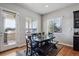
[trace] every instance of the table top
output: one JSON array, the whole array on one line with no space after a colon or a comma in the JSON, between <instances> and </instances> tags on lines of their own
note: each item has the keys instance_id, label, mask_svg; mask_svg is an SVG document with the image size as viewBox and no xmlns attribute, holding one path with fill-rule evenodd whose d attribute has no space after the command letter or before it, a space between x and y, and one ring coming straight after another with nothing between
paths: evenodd
<instances>
[{"instance_id":1,"label":"table top","mask_svg":"<svg viewBox=\"0 0 79 59\"><path fill-rule=\"evenodd\" d=\"M55 37L47 37L49 36L45 37L33 39L37 42L41 42L53 40Z\"/></svg>"}]
</instances>

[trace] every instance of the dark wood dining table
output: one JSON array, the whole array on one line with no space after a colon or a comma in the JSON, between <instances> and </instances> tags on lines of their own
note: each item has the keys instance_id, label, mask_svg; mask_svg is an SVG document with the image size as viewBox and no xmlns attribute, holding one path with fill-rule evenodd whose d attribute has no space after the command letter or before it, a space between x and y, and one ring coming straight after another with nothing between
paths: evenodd
<instances>
[{"instance_id":1,"label":"dark wood dining table","mask_svg":"<svg viewBox=\"0 0 79 59\"><path fill-rule=\"evenodd\" d=\"M56 37L52 37L46 36L47 37L43 37L34 39L34 40L38 45L40 47L44 44L42 43L47 43L53 41L53 39Z\"/></svg>"},{"instance_id":2,"label":"dark wood dining table","mask_svg":"<svg viewBox=\"0 0 79 59\"><path fill-rule=\"evenodd\" d=\"M26 40L26 45L27 47L26 47L26 50L24 50L23 52L17 52L17 55L19 55L19 56L33 56L34 55L34 56L44 56L44 55L47 55L49 49L50 50L52 46L51 46L51 44L48 45L45 45L41 47L38 47L36 48L36 51L35 50L34 51L30 48L30 50L28 49L29 48L28 45L29 45L27 40ZM55 37L49 37L47 36L48 37L36 38L33 40L39 44L44 42L52 41ZM41 50L41 53L43 51L43 53L42 54L39 54L40 52L37 52ZM35 51L35 54L34 54L34 51ZM38 53L37 55L36 52ZM45 48L45 49L42 49ZM44 47L42 48L42 47ZM37 49L37 48L39 48Z\"/></svg>"},{"instance_id":3,"label":"dark wood dining table","mask_svg":"<svg viewBox=\"0 0 79 59\"><path fill-rule=\"evenodd\" d=\"M42 42L45 42L53 40L55 37L51 37L47 36L48 37L43 37L34 39L35 42L40 42L38 43Z\"/></svg>"}]
</instances>

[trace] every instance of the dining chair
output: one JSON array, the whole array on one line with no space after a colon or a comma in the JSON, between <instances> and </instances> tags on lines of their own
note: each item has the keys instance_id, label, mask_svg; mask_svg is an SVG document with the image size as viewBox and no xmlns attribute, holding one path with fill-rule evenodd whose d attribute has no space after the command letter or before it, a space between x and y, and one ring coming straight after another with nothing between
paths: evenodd
<instances>
[{"instance_id":1,"label":"dining chair","mask_svg":"<svg viewBox=\"0 0 79 59\"><path fill-rule=\"evenodd\" d=\"M30 47L27 48L30 48L30 54L31 56L36 55L38 55L37 51L38 45L38 43L34 41L34 40L33 36L28 36L29 42L28 42Z\"/></svg>"}]
</instances>

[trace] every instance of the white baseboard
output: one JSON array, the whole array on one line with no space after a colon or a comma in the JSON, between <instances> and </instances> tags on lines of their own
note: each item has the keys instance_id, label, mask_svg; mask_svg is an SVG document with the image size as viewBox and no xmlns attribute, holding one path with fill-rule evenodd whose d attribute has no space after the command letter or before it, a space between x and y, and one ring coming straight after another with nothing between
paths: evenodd
<instances>
[{"instance_id":1,"label":"white baseboard","mask_svg":"<svg viewBox=\"0 0 79 59\"><path fill-rule=\"evenodd\" d=\"M16 47L21 47L27 45L25 43L24 44L20 44L19 46Z\"/></svg>"},{"instance_id":2,"label":"white baseboard","mask_svg":"<svg viewBox=\"0 0 79 59\"><path fill-rule=\"evenodd\" d=\"M72 47L74 46L69 44L63 43L57 43L60 44L67 46Z\"/></svg>"}]
</instances>

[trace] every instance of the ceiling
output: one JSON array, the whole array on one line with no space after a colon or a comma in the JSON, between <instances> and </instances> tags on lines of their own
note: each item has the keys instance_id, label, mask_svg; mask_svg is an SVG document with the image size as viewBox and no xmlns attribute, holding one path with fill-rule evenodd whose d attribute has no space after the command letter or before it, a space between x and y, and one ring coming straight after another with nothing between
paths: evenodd
<instances>
[{"instance_id":1,"label":"ceiling","mask_svg":"<svg viewBox=\"0 0 79 59\"><path fill-rule=\"evenodd\" d=\"M20 5L29 9L37 13L41 14L45 14L51 12L52 12L61 8L62 8L72 5L72 3L21 3Z\"/></svg>"}]
</instances>

